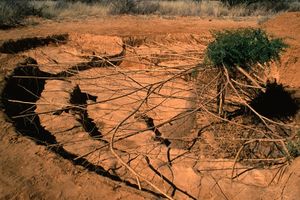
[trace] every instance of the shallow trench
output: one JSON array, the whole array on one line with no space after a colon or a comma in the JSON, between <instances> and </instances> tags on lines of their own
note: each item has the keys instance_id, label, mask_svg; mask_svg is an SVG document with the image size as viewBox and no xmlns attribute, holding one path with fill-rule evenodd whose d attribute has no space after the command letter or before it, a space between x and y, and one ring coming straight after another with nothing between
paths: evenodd
<instances>
[{"instance_id":1,"label":"shallow trench","mask_svg":"<svg viewBox=\"0 0 300 200\"><path fill-rule=\"evenodd\" d=\"M83 166L87 170L119 182L123 182L127 185L132 187L138 189L138 185L132 183L128 181L122 180L119 176L112 174L105 170L102 166L93 164L90 161L64 149L62 145L58 143L55 136L44 128L41 124L39 116L35 113L36 103L40 98L45 86L46 80L55 77L55 75L44 72L39 69L35 60L31 59L27 59L27 63L22 63L22 66L17 66L13 71L6 79L6 83L1 95L2 102L2 106L7 117L12 121L17 133L29 138L33 140L36 144L45 146L49 150L70 161L75 165ZM89 118L87 112L81 112L82 117L79 121L86 132L92 137L101 134L95 127L93 119ZM74 104L79 102L84 104L85 103L80 101L88 99L76 99L73 94L73 98L69 101L75 101ZM161 195L150 190L143 188L141 189L158 197ZM81 97L86 94L79 91L78 95Z\"/></svg>"},{"instance_id":2,"label":"shallow trench","mask_svg":"<svg viewBox=\"0 0 300 200\"><path fill-rule=\"evenodd\" d=\"M136 185L134 180L125 178L118 171L118 174L113 171L114 168L107 169L107 163L94 163L90 159L81 157L81 152L71 149L60 140L60 136L56 135L55 131L47 129L43 123L43 116L38 117L39 100L43 98L43 94L47 89L47 84L48 80L69 81L68 77L76 77L89 72L90 69L95 70L92 68L112 67L120 65L126 53L126 48L123 46L122 52L111 56L103 57L91 56L84 60L72 65L60 72L55 71L50 73L40 70L44 69L42 63L38 64L33 58L27 58L25 63L18 64L10 75L6 77L5 87L2 93L2 104L5 112L8 117L13 123L18 133L35 141L36 144L45 146L49 150L72 162L73 164L82 166L87 170L109 178L115 181L122 182L129 186L138 189L138 185ZM90 91L83 87L83 92L79 86L70 91L69 102L70 107L65 107L50 114L59 115L63 112L69 112L79 123L83 130L83 134L107 146L107 138L102 138L102 130L98 129L96 125L98 122L94 112L97 107L91 112L87 112L87 100L95 101L98 98L105 98L100 93L96 94ZM175 130L179 135L186 132L190 132L190 123L194 123L194 117L181 117L174 119L174 123L167 124L158 130L155 126L161 121L152 121L157 119L150 116L144 116L141 121L144 128L149 130L147 135L155 135L152 141L159 142L166 152L166 159L171 167L170 148L182 148L175 141L166 139L167 137L171 137ZM160 172L155 169L157 163L154 159L152 163L146 163L150 169L143 171L150 172L159 178L163 177L163 180L168 187L172 188L172 195L180 193L191 198L196 199L186 191L185 186L178 185L172 182L170 176L165 176ZM163 196L154 192L145 185L143 190L157 197ZM148 82L149 75L145 75L136 77L141 81L145 77ZM153 98L153 104L158 104L158 100ZM120 83L127 80L120 79ZM158 93L156 98L161 98ZM164 89L169 90L169 86ZM81 86L85 84L78 84Z\"/></svg>"}]
</instances>

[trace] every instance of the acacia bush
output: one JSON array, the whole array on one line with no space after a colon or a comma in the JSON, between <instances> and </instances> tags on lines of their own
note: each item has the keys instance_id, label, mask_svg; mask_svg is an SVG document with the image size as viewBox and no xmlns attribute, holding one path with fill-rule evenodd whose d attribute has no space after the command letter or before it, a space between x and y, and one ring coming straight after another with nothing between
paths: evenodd
<instances>
[{"instance_id":1,"label":"acacia bush","mask_svg":"<svg viewBox=\"0 0 300 200\"><path fill-rule=\"evenodd\" d=\"M280 38L273 39L269 38L266 32L260 29L245 28L247 29L227 30L214 33L215 40L208 45L206 52L206 61L210 62L210 64L218 68L222 74L219 78L217 85L217 111L220 116L223 116L223 108L226 97L226 82L229 81L225 71L228 70L230 76L234 78L237 74L239 72L248 78L256 86L261 86L246 72L259 63L263 66L274 60L279 60L280 54L287 46Z\"/></svg>"},{"instance_id":2,"label":"acacia bush","mask_svg":"<svg viewBox=\"0 0 300 200\"><path fill-rule=\"evenodd\" d=\"M263 65L271 61L280 59L280 53L288 46L279 38L271 39L264 30L258 29L247 28L245 29L231 30L227 30L219 32L215 32L213 35L215 40L208 45L206 52L207 59L215 66L222 67L223 65L232 71L238 66L248 70L252 65L255 65L259 63Z\"/></svg>"}]
</instances>

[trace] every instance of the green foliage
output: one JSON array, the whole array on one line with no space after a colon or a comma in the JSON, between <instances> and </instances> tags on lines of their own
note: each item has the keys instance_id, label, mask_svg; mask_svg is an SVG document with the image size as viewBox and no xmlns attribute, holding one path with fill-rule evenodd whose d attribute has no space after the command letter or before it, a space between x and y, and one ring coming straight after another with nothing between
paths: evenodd
<instances>
[{"instance_id":1,"label":"green foliage","mask_svg":"<svg viewBox=\"0 0 300 200\"><path fill-rule=\"evenodd\" d=\"M208 45L206 52L206 58L210 61L212 65L219 67L224 66L233 71L237 66L241 67L245 69L249 69L253 65L255 65L259 63L263 65L270 62L274 60L278 60L280 53L288 46L280 39L270 39L266 33L266 32L260 29L256 29L246 28L247 29L229 30L214 33L215 40Z\"/></svg>"},{"instance_id":2,"label":"green foliage","mask_svg":"<svg viewBox=\"0 0 300 200\"><path fill-rule=\"evenodd\" d=\"M298 132L296 136L294 141L288 141L287 146L287 148L291 156L295 158L299 156L300 156L300 130L298 130Z\"/></svg>"}]
</instances>

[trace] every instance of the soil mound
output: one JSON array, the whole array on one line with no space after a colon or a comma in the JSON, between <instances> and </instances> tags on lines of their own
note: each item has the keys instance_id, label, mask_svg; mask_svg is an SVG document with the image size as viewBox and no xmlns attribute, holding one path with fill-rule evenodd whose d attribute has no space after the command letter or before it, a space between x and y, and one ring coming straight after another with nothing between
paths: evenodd
<instances>
[{"instance_id":1,"label":"soil mound","mask_svg":"<svg viewBox=\"0 0 300 200\"><path fill-rule=\"evenodd\" d=\"M298 33L300 32L300 12L289 12L277 16L274 18L269 20L263 24L263 27L273 32L275 32L276 30L276 35L289 36L289 38L299 39L300 37ZM275 29L280 30L284 30L283 32L279 32ZM299 40L296 40L294 41L299 43Z\"/></svg>"},{"instance_id":2,"label":"soil mound","mask_svg":"<svg viewBox=\"0 0 300 200\"><path fill-rule=\"evenodd\" d=\"M274 66L279 75L278 80L279 82L292 87L300 88L300 67L299 69L300 61L300 53L299 49L300 45L300 34L299 36L300 28L300 12L292 12L288 13L285 13L275 17L275 18L271 19L262 25L262 28L266 29L269 33L277 37L282 37L288 43L289 47L286 52L282 56L280 64L274 64Z\"/></svg>"}]
</instances>

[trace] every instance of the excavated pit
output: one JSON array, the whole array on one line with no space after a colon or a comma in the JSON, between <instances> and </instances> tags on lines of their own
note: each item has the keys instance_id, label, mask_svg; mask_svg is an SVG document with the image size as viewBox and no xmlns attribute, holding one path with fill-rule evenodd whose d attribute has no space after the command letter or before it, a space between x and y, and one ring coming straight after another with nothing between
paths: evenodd
<instances>
[{"instance_id":1,"label":"excavated pit","mask_svg":"<svg viewBox=\"0 0 300 200\"><path fill-rule=\"evenodd\" d=\"M138 189L138 185L137 185L125 180L118 176L110 173L101 166L92 163L88 160L80 156L66 150L56 139L56 137L42 126L39 115L35 113L36 107L36 103L41 96L47 79L53 77L53 75L39 70L36 61L30 58L20 64L22 66L16 66L12 73L6 78L6 83L2 93L2 104L5 113L13 124L17 132L23 136L28 137L33 140L36 144L45 146L49 150L70 161L75 165L83 166L87 170L102 176L107 177L115 181L122 182L129 186ZM86 132L93 138L98 139L101 134L91 118L89 118L87 113L84 108L77 108L86 104L86 100L96 100L95 96L90 95L81 92L79 87L76 87L70 97L70 103L74 105L79 112L81 116L79 120ZM157 197L161 197L161 195L148 189L142 188L142 190L150 193ZM70 110L75 108L68 108L61 111Z\"/></svg>"},{"instance_id":2,"label":"excavated pit","mask_svg":"<svg viewBox=\"0 0 300 200\"><path fill-rule=\"evenodd\" d=\"M234 143L229 135L222 132L235 133L237 137L241 137L240 132L248 133L249 129L240 129L225 123L212 123L206 126L210 118L197 116L208 113L197 108L197 102L193 84L192 72L183 67L189 67L188 62L182 61L182 69L178 68L178 62L182 55L175 54L172 49L163 52L163 56L159 58L157 43L142 39L135 42L132 38L127 40L128 46L120 45L111 54L99 55L100 50L95 53L86 49L82 50L73 48L83 41L74 44L77 38L71 35L72 40L68 44L57 47L50 46L27 51L22 54L29 56L34 56L38 63L33 58L19 64L7 79L7 83L2 96L2 101L6 114L13 122L18 132L35 140L37 144L44 145L50 150L70 161L75 165L79 165L88 170L117 181L121 181L137 189L136 181L129 172L111 153L108 147L114 128L135 110L136 114L129 118L120 127L116 135L115 144L115 149L122 159L136 170L141 175L150 179L156 184L164 187L172 197L196 199L198 192L197 183L201 180L207 181L207 187L212 183L211 179L203 178L199 174L211 168L211 162L204 159L232 158L243 143ZM221 177L228 178L228 166L232 167L234 161L230 160L221 163L227 167L221 166L222 170L227 170ZM145 182L140 182L143 190L158 196ZM241 159L250 157L246 152L252 148L245 147L240 155ZM199 69L201 74L208 73L213 76L209 69ZM205 92L197 89L198 94L207 99ZM66 58L70 59L74 58L74 62L63 62ZM84 41L91 37L85 35L80 39ZM224 143L216 140L225 137ZM44 51L49 52L49 56L41 53ZM259 150L264 150L265 146L260 146ZM242 163L237 163L239 167L243 168ZM190 78L182 77L192 74ZM275 159L277 154L271 154ZM148 50L153 52L145 54ZM236 170L238 174L243 172Z\"/></svg>"},{"instance_id":3,"label":"excavated pit","mask_svg":"<svg viewBox=\"0 0 300 200\"><path fill-rule=\"evenodd\" d=\"M72 28L72 32L85 32L97 22L104 26L105 30L96 28L93 32L97 34L130 35L122 38L128 49L127 54L121 65L117 68L93 67L80 71L80 63L86 64L94 59L119 54L122 45L121 38L88 34L70 34L68 44L42 46L17 53L36 58L40 70L52 74L51 78L45 77L44 89L35 104L36 108L34 114L38 114L40 125L55 137L57 143L62 144L65 150L81 156L94 165L100 165L108 172L136 184L136 178L117 161L108 148L103 148L92 155L86 155L95 148L102 148L103 141L93 139L76 119L82 112L63 112L59 115L53 115L58 109L65 110L65 106L76 107L70 103L70 94L78 84L82 93L97 97L96 102L89 100L87 104L82 106L98 128L105 140L110 141L110 130L136 108L134 101L139 103L153 87L145 87L145 85L153 85L174 75L182 73L174 83L168 85L165 91L155 90L140 111L148 118L130 118L116 133L115 145L117 154L135 170L176 199L243 199L247 198L280 199L298 198L299 194L298 179L299 161L281 159L282 155L270 154L275 143L281 147L279 142L267 142L265 133L278 134L278 126L268 122L270 131L261 123L253 123L248 116L240 115L224 122L213 116L215 109L215 85L212 80L216 74L207 68L196 75L197 81L197 107L196 126L197 134L190 134L189 129L195 123L189 118L174 120L174 116L184 116L190 105L176 109L184 104L180 99L193 103L187 94L177 95L178 89L186 90L190 87L178 87L183 82L192 85L193 81L190 71L183 72L185 67L202 62L204 50L211 39L207 29L214 27L215 22L220 23L217 19L209 20L208 24L198 26L199 19L195 20L186 19L187 23L195 25L199 35L183 34L184 31L175 29L182 19L176 18L176 25L157 32L149 29L131 30L132 23L126 23L132 19L127 17L115 21L119 23L110 30L111 21L86 21L90 26ZM297 62L299 37L294 40L290 40L294 50L284 53L279 82L295 88L299 87ZM277 17L268 22L267 30L279 36L296 35L297 13L287 13L277 21ZM23 144L10 144L14 154L4 151L16 161L20 159L15 152L24 146L24 139L18 138ZM241 107L231 95L227 107L229 112ZM41 180L45 177L37 174L35 182L41 183L43 188L47 183L46 190L53 189L47 184L54 181L49 180L45 183ZM285 164L269 168L264 160L274 161L278 159ZM294 27L282 33L282 25L291 20L286 19L294 19L291 23ZM171 143L168 147L160 142L155 135L168 139ZM280 123L289 126L297 125L297 121L290 119ZM48 159L44 166L58 167L57 163ZM96 182L84 179L82 183L87 187ZM175 144L192 141L191 145L180 147ZM82 176L76 173L74 177L77 183ZM166 148L171 149L167 161ZM142 180L141 188L149 188ZM296 132L292 130L287 134L292 137ZM220 29L227 27L222 24L227 20L222 20ZM292 166L285 167L289 161L293 161ZM26 168L21 167L20 173L26 172ZM45 154L39 155L39 159L45 159ZM7 159L3 158L3 166L10 167L5 164ZM59 176L51 171L50 177ZM67 190L62 185L59 192ZM23 31L11 35L15 37ZM253 159L247 163L243 163L247 159ZM48 32L43 29L39 34ZM129 98L120 98L125 94ZM102 193L85 190L90 193ZM156 105L159 110L152 110ZM238 156L238 149L243 148ZM29 158L36 158L33 153ZM137 88L141 91L133 93ZM172 93L165 92L174 89ZM27 169L33 169L30 164ZM5 180L6 168L3 175ZM121 73L127 75L122 78ZM79 64L79 68L73 67ZM168 102L158 101L162 99ZM65 25L60 23L61 28ZM164 22L161 27L165 27ZM55 179L54 184L58 183Z\"/></svg>"},{"instance_id":4,"label":"excavated pit","mask_svg":"<svg viewBox=\"0 0 300 200\"><path fill-rule=\"evenodd\" d=\"M173 79L165 84L160 81L166 77L172 77L172 74L162 74L155 72L145 73L117 72L114 67L131 67L127 59L124 64L123 59L127 56L125 44L117 47L118 51L112 49L110 54L103 55L98 52L90 52L87 48L81 51L77 49L71 52L72 48L78 46L81 42L89 39L91 35L84 35L80 40L73 35L68 43L58 46L40 46L34 49L26 47L17 49L24 55L33 57L30 61L18 64L6 80L6 85L2 95L3 106L6 114L13 123L19 133L32 139L38 144L45 146L51 151L70 161L75 165L79 165L88 170L117 181L121 181L135 188L139 187L125 168L112 156L107 147L111 136L109 130L131 111L154 86L156 88L141 109L142 113L147 111L148 119L131 118L126 128L121 129L122 136L117 138L117 152L131 165L136 165L138 170L142 170L145 176L155 176L155 181L160 183L161 172L156 168L165 161L173 166L171 152L177 152L177 148L182 149L180 142L167 137L178 137L174 134L190 134L194 119L193 114L185 116L183 115L193 109L193 91L186 81L179 79ZM172 183L172 177L164 175L163 184L173 190L172 195L179 193L184 196L188 196L195 200L194 194L185 191L187 187ZM137 152L151 151L157 153L162 161L157 162L151 155L149 162L139 158L135 155L127 152L126 147L132 149L136 148ZM143 182L142 189L156 196L161 196ZM84 154L93 148L97 147L104 150L98 151L90 156ZM133 130L142 131L138 136L125 136ZM161 125L166 119L172 119L172 123ZM74 58L74 62L63 63L66 58L70 59ZM129 59L136 58L129 53ZM46 49L50 56L43 54ZM59 106L62 102L66 106ZM149 147L142 145L148 143ZM51 93L52 89L57 92ZM93 78L98 76L103 78ZM103 114L103 119L99 117Z\"/></svg>"},{"instance_id":5,"label":"excavated pit","mask_svg":"<svg viewBox=\"0 0 300 200\"><path fill-rule=\"evenodd\" d=\"M136 181L125 167L113 156L108 147L108 143L111 139L113 129L134 110L138 109L137 113L120 126L115 142L115 149L124 161L137 170L141 175L150 179L157 185L162 185L171 196L181 198L197 199L197 183L201 179L197 171L202 169L196 160L183 155L200 156L198 138L202 137L193 129L196 122L196 99L192 79L181 78L189 73L187 67L197 65L189 63L188 59L179 61L192 51L180 48L185 54L175 54L172 49L165 51L160 59L156 42L147 41L149 45L140 41L136 44L130 44L137 49L137 56L132 47L118 46L118 51L104 56L91 52L87 49L81 50L77 48L82 41L77 41L77 37L71 36L70 43L55 48L50 46L26 51L25 55L34 57L39 62L31 62L18 65L9 77L4 91L3 102L7 116L14 122L16 128L21 134L32 138L52 151L75 164L83 167L88 170L117 181L121 181L137 189ZM151 187L144 182L140 182L143 190L159 196ZM137 63L140 59L146 61L136 70ZM87 41L90 35L84 35L81 40ZM65 63L66 58L70 59L74 58L74 62ZM175 67L182 61L182 69ZM26 120L31 120L32 125L28 126ZM154 66L164 70L157 72ZM149 58L145 52L152 51ZM49 56L44 54L44 50L49 52ZM175 50L181 43L174 45ZM19 108L14 111L13 107Z\"/></svg>"}]
</instances>

